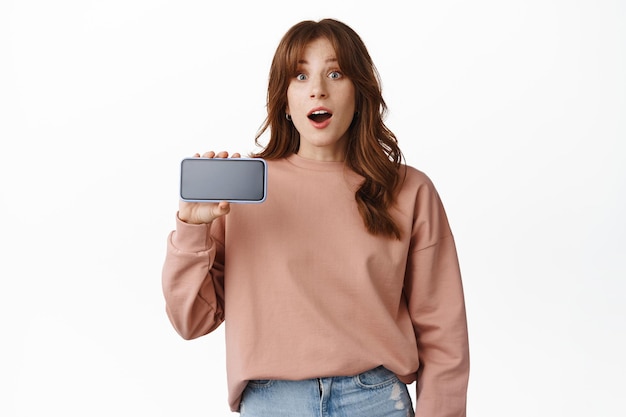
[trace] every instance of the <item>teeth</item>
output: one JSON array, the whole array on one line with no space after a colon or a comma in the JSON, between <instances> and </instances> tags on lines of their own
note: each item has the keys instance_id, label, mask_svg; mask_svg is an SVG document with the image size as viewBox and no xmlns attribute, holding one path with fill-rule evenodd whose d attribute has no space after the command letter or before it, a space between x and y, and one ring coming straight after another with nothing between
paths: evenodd
<instances>
[{"instance_id":1,"label":"teeth","mask_svg":"<svg viewBox=\"0 0 626 417\"><path fill-rule=\"evenodd\" d=\"M328 112L323 110L317 110L312 113L312 115L317 115L328 114Z\"/></svg>"}]
</instances>

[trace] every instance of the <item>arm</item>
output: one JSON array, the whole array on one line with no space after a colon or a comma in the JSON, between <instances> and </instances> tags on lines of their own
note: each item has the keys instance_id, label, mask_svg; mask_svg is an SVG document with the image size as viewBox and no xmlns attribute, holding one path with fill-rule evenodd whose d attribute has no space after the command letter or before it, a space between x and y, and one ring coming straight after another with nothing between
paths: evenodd
<instances>
[{"instance_id":1,"label":"arm","mask_svg":"<svg viewBox=\"0 0 626 417\"><path fill-rule=\"evenodd\" d=\"M188 224L177 218L176 230L171 233L168 239L166 258L163 268L162 279L163 291L166 303L166 312L172 324L178 333L185 339L193 339L211 332L224 321L223 259L223 245L210 236L211 228L218 228L218 221L208 224Z\"/></svg>"},{"instance_id":2,"label":"arm","mask_svg":"<svg viewBox=\"0 0 626 417\"><path fill-rule=\"evenodd\" d=\"M223 261L224 257L223 244L224 239L223 218L230 210L230 204L226 202L214 203L193 203L180 200L176 223L176 230L171 233L168 240L166 257L162 275L163 292L166 300L166 312L176 331L185 339L193 339L211 332L224 321L224 274ZM229 153L208 151L201 155L206 158L227 158ZM240 153L234 153L231 157L240 158ZM220 236L220 239L214 239L211 234L213 230L213 236ZM198 152L194 157L201 157Z\"/></svg>"},{"instance_id":3,"label":"arm","mask_svg":"<svg viewBox=\"0 0 626 417\"><path fill-rule=\"evenodd\" d=\"M443 207L436 192L430 183L418 192L413 242L415 250L410 254L405 287L407 293L409 308L417 338L420 361L417 384L416 417L466 417L466 399L469 371L469 349L464 297L456 249L453 237L450 231Z\"/></svg>"}]
</instances>

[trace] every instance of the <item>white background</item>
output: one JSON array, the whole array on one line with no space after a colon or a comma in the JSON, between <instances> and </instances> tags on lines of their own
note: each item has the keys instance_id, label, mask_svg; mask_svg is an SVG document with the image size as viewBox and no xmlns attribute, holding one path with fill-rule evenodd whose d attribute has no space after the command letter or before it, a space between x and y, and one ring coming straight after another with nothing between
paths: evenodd
<instances>
[{"instance_id":1,"label":"white background","mask_svg":"<svg viewBox=\"0 0 626 417\"><path fill-rule=\"evenodd\" d=\"M363 37L381 74L385 98L390 108L388 126L397 134L408 163L426 172L438 186L455 232L464 275L472 351L472 372L468 403L468 416L625 416L625 253L626 173L626 4L618 0L422 1L354 1L334 2L254 1L78 0L0 2L0 138L1 223L0 300L0 416L229 416L225 386L223 329L192 342L180 339L167 320L159 281L167 234L174 227L179 159L203 150L254 151L254 135L264 119L266 82L270 61L281 35L299 20L335 17L349 24Z\"/></svg>"}]
</instances>

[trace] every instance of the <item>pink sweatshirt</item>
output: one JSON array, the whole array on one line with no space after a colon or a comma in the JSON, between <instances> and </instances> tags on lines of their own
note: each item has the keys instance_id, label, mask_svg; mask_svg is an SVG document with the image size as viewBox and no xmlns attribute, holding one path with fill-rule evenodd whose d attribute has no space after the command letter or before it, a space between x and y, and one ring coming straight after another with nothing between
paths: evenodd
<instances>
[{"instance_id":1,"label":"pink sweatshirt","mask_svg":"<svg viewBox=\"0 0 626 417\"><path fill-rule=\"evenodd\" d=\"M383 365L407 384L417 380L416 416L421 417L464 417L469 367L468 340L462 284L454 242L442 204L431 181L421 172L409 167L393 213L402 232L401 240L368 234L353 196L361 178L344 167L343 163L311 161L292 154L289 158L268 162L268 198L263 204L233 204L228 215L208 225L190 225L177 219L176 228L170 235L163 272L163 286L167 313L175 329L186 340L208 334L225 321L229 399L231 409L236 412L248 379L284 379L293 380L333 376L349 376Z\"/></svg>"}]
</instances>

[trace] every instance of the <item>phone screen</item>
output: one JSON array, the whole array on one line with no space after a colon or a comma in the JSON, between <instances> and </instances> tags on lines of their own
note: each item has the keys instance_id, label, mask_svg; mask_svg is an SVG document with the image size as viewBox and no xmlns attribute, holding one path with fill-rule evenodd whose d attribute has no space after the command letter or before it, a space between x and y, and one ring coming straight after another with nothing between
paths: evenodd
<instances>
[{"instance_id":1,"label":"phone screen","mask_svg":"<svg viewBox=\"0 0 626 417\"><path fill-rule=\"evenodd\" d=\"M181 163L180 197L185 201L206 202L215 202L224 201L244 203L259 203L264 201L266 197L267 177L267 168L266 163L263 159L255 158L184 158Z\"/></svg>"}]
</instances>

